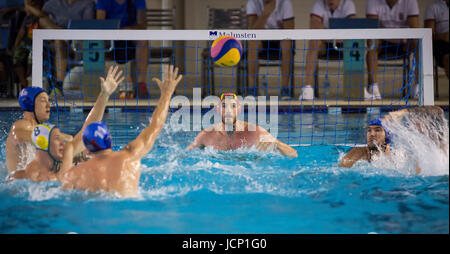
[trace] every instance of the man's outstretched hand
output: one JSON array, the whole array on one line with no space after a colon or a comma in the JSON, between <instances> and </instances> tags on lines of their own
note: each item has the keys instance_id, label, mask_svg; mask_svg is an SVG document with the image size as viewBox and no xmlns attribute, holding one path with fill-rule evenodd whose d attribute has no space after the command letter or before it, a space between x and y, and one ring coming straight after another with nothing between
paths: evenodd
<instances>
[{"instance_id":1,"label":"man's outstretched hand","mask_svg":"<svg viewBox=\"0 0 450 254\"><path fill-rule=\"evenodd\" d=\"M101 83L101 88L104 95L108 97L115 91L119 84L123 82L124 80L124 76L122 75L122 71L116 72L120 69L117 65L116 67L111 66L108 71L106 78L100 77Z\"/></svg>"},{"instance_id":2,"label":"man's outstretched hand","mask_svg":"<svg viewBox=\"0 0 450 254\"><path fill-rule=\"evenodd\" d=\"M183 76L182 74L178 75L178 67L174 68L173 64L169 66L166 66L164 70L164 77L163 81L160 80L156 78L151 79L156 82L159 87L161 91L161 96L165 95L172 96L178 83L179 83Z\"/></svg>"}]
</instances>

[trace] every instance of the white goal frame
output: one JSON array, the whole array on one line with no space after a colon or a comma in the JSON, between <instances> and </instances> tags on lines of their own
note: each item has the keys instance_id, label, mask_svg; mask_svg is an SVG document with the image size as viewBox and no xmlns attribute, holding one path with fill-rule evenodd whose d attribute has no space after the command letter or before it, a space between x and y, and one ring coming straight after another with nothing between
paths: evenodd
<instances>
[{"instance_id":1,"label":"white goal frame","mask_svg":"<svg viewBox=\"0 0 450 254\"><path fill-rule=\"evenodd\" d=\"M375 39L419 39L419 44L420 64L419 68L420 78L419 76L420 90L419 105L434 105L433 68L432 29L418 29L303 29L261 30L69 30L61 29L57 30L49 29L33 29L33 35L32 58L33 62L32 69L32 85L42 87L43 81L43 40L149 40L166 41L171 40L196 41L206 41L213 40L221 35L231 35L242 40L335 40L358 39L370 40Z\"/></svg>"}]
</instances>

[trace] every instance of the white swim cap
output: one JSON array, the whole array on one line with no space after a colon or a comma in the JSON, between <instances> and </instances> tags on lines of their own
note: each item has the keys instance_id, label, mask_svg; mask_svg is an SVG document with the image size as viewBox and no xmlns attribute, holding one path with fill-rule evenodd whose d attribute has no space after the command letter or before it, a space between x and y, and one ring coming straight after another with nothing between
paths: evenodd
<instances>
[{"instance_id":1,"label":"white swim cap","mask_svg":"<svg viewBox=\"0 0 450 254\"><path fill-rule=\"evenodd\" d=\"M49 150L50 144L50 139L52 131L57 127L56 126L51 124L38 124L34 129L32 135L32 139L33 143L38 150L46 151L54 163L50 171L54 171L56 174L59 170L59 166L63 162L56 159L52 155Z\"/></svg>"}]
</instances>

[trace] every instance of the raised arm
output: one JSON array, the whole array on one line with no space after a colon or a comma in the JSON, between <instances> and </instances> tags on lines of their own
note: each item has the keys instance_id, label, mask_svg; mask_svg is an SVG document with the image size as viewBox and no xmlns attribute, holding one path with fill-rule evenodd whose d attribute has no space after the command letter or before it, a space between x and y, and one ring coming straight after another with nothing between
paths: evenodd
<instances>
[{"instance_id":1,"label":"raised arm","mask_svg":"<svg viewBox=\"0 0 450 254\"><path fill-rule=\"evenodd\" d=\"M73 147L73 155L76 155L84 150L84 146L82 140L82 134L86 126L93 122L102 121L105 109L110 96L114 92L117 87L124 79L122 75L122 71L117 72L119 70L118 66L115 67L111 66L108 71L106 78L100 77L101 83L101 91L93 107L87 117L81 129L75 136L72 141Z\"/></svg>"},{"instance_id":2,"label":"raised arm","mask_svg":"<svg viewBox=\"0 0 450 254\"><path fill-rule=\"evenodd\" d=\"M158 85L161 91L161 96L157 106L152 116L149 126L144 129L135 140L128 144L124 149L124 150L129 152L135 159L140 159L151 150L154 143L161 130L163 127L166 120L170 103L171 97L177 85L182 78L182 75L178 75L178 68L174 69L172 65L165 68L165 73L163 81L155 78L153 79Z\"/></svg>"},{"instance_id":3,"label":"raised arm","mask_svg":"<svg viewBox=\"0 0 450 254\"><path fill-rule=\"evenodd\" d=\"M111 67L109 69L106 78L100 77L102 90L99 95L97 100L86 119L81 129L75 136L72 141L65 144L64 150L64 154L62 162L58 176L62 175L68 170L72 167L74 158L77 154L81 153L85 148L82 139L82 135L84 130L89 124L94 122L101 121L103 117L106 106L108 100L110 95L114 92L120 82L121 83L123 81L122 70L117 73L118 67L116 66L115 68Z\"/></svg>"}]
</instances>

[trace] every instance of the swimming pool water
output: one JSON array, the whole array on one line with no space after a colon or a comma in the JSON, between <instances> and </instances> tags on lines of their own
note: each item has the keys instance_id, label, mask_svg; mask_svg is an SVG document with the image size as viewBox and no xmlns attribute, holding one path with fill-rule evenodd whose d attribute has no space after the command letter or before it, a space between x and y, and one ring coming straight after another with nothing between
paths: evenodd
<instances>
[{"instance_id":1,"label":"swimming pool water","mask_svg":"<svg viewBox=\"0 0 450 254\"><path fill-rule=\"evenodd\" d=\"M0 115L0 233L252 233L449 233L449 184L448 169L441 174L425 175L410 174L387 167L379 167L362 162L350 169L337 167L338 159L351 147L335 145L295 146L300 157L292 159L273 153L244 149L233 151L194 150L188 151L183 150L193 139L198 132L174 132L166 127L157 140L153 149L143 160L138 198L122 199L106 193L90 193L82 191L62 191L58 182L33 183L26 180L17 180L11 183L6 183L5 148L6 135L13 120L21 116L20 112L7 112ZM147 122L152 113L127 114L118 112L105 116L108 122L141 122L138 126L123 124L111 127L116 149L123 147ZM73 134L81 125L82 113L67 113L58 115L63 131ZM281 121L294 117L305 119L322 116L303 113L280 115ZM286 126L279 129L281 140L286 141L297 126ZM334 129L324 131L332 139ZM351 118L356 116L342 114L339 119Z\"/></svg>"}]
</instances>

